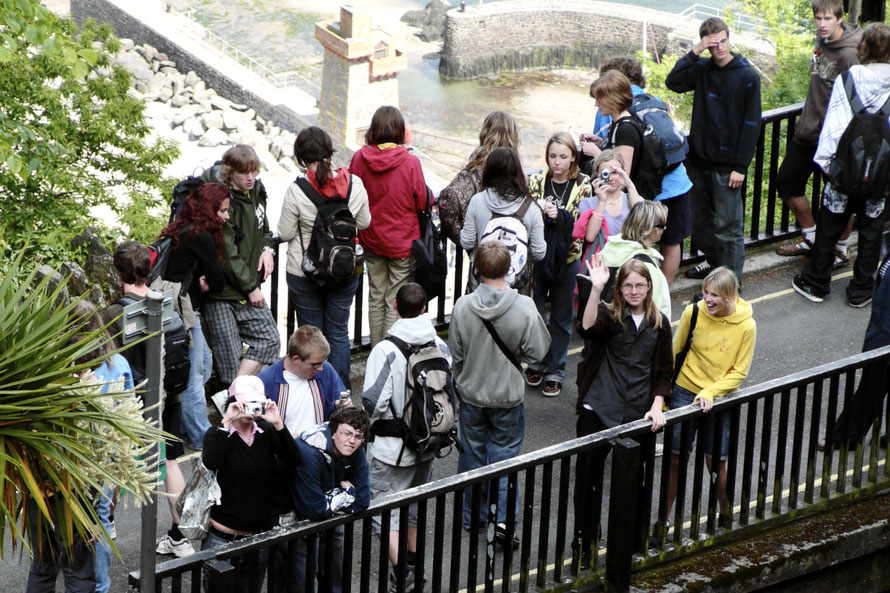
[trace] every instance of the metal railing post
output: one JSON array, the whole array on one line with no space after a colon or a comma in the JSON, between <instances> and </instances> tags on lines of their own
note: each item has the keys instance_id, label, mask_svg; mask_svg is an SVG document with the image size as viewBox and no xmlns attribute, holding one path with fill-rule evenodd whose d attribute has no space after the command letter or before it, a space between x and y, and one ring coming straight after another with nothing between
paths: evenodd
<instances>
[{"instance_id":1,"label":"metal railing post","mask_svg":"<svg viewBox=\"0 0 890 593\"><path fill-rule=\"evenodd\" d=\"M147 383L143 398L145 409L144 420L158 426L160 414L159 407L161 386L163 335L162 336L163 294L152 290L146 297L147 305L147 329L150 336L146 342L146 373ZM141 509L140 591L155 591L155 555L157 528L157 500L155 495L150 495L147 502ZM151 472L157 468L158 459L148 455L147 461Z\"/></svg>"},{"instance_id":2,"label":"metal railing post","mask_svg":"<svg viewBox=\"0 0 890 593\"><path fill-rule=\"evenodd\" d=\"M620 593L629 591L632 560L632 556L638 542L634 542L638 534L632 529L628 529L628 517L635 517L638 504L637 496L641 479L641 446L635 439L621 438L616 441L612 451L612 469L608 526L605 588L608 593Z\"/></svg>"}]
</instances>

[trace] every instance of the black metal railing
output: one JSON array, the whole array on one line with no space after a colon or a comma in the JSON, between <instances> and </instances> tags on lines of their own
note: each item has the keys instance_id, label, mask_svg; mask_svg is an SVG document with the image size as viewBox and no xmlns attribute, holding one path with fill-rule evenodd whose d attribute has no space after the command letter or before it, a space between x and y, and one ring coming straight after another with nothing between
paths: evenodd
<instances>
[{"instance_id":1,"label":"black metal railing","mask_svg":"<svg viewBox=\"0 0 890 593\"><path fill-rule=\"evenodd\" d=\"M416 581L433 593L528 591L532 586L545 590L565 583L604 582L615 590L626 590L633 571L677 557L694 554L702 547L746 535L875 493L890 487L890 445L881 445L880 435L890 427L886 396L890 346L758 385L717 400L710 414L716 415L714 442L719 442L720 419L729 417L729 448L727 461L727 511L720 515L715 473L705 472L707 461L701 434L692 452L679 456L676 505L669 516L667 507L673 427L679 427L679 451L689 451L690 429L703 415L697 405L670 412L663 436L665 455L657 459L649 422L638 421L435 482L381 499L365 512L268 532L244 541L156 565L157 590L198 592L202 566L217 593L234 591L241 576L229 561L277 547L294 563L295 542L302 537L331 543L338 530L342 533L344 555L341 592L383 593L389 589L389 527L392 513L407 527L409 505L417 504ZM578 455L599 451L612 446L612 460L600 472L585 476L602 495L582 501L605 526L606 540L597 535L589 568L581 570L571 546L574 523L573 495ZM869 394L881 404L871 410L870 429L832 454L819 451L817 441L835 428L839 412ZM494 545L494 529L479 522L479 510L485 508L490 522L497 513L496 484L503 479L507 484L506 539L518 536L518 547ZM463 529L462 510L464 498L469 497L473 518L467 531ZM382 519L382 537L372 537L371 522L376 515ZM399 535L399 557L405 558L407 535L404 526ZM277 582L269 590L294 590L294 583ZM399 568L397 593L404 593L404 575ZM315 576L311 552L306 580ZM139 572L130 573L130 584L138 588ZM518 517L513 505L521 500ZM317 560L331 564L330 556Z\"/></svg>"},{"instance_id":2,"label":"black metal railing","mask_svg":"<svg viewBox=\"0 0 890 593\"><path fill-rule=\"evenodd\" d=\"M761 130L754 157L743 185L741 192L745 205L746 219L745 224L747 248L777 242L792 237L797 231L792 230L788 207L777 196L775 184L779 164L787 146L793 136L795 124L804 104L800 103L764 112L762 119ZM454 302L461 296L466 281L461 246L451 244L448 249L455 249L454 267L449 269L449 286L454 287L445 298L436 299L434 312L437 329L445 329L450 311ZM365 278L361 276L353 307L353 319L352 338L353 349L360 349L368 346L369 342L363 329L364 315ZM276 265L276 270L271 279L272 285L271 308L277 319L278 305L278 288L284 265ZM814 175L811 196L813 212L818 210L822 176ZM295 327L294 307L289 294L286 318L286 335L291 335ZM698 263L702 258L694 248L687 245L684 250L683 264ZM749 197L748 182L754 183Z\"/></svg>"}]
</instances>

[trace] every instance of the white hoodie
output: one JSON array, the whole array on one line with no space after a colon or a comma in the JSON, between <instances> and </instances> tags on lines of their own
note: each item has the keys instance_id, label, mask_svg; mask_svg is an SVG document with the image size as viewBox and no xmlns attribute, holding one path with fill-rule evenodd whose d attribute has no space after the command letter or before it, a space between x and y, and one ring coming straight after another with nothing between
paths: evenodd
<instances>
[{"instance_id":1,"label":"white hoodie","mask_svg":"<svg viewBox=\"0 0 890 593\"><path fill-rule=\"evenodd\" d=\"M379 419L393 419L393 408L397 415L401 416L405 403L407 360L396 345L388 340L383 340L374 347L367 360L362 399L363 406L368 413L372 424ZM397 320L387 333L398 338L411 345L422 345L434 340L451 363L451 357L447 346L437 335L428 314L424 313L414 318ZM416 453L405 447L400 463L397 462L403 443L401 438L377 436L369 446L369 453L376 459L390 465L409 466L416 464Z\"/></svg>"}]
</instances>

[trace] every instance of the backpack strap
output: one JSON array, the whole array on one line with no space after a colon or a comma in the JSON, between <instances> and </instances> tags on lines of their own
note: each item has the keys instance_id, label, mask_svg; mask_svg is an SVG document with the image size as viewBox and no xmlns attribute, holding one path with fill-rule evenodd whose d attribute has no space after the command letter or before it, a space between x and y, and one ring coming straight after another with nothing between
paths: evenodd
<instances>
[{"instance_id":1,"label":"backpack strap","mask_svg":"<svg viewBox=\"0 0 890 593\"><path fill-rule=\"evenodd\" d=\"M691 347L692 336L697 323L697 319L699 312L699 308L698 303L700 299L696 298L693 301L693 308L691 316L690 325L686 339L682 350L677 355L674 359L679 361L679 364L677 364L674 372L674 381L675 383Z\"/></svg>"},{"instance_id":2,"label":"backpack strap","mask_svg":"<svg viewBox=\"0 0 890 593\"><path fill-rule=\"evenodd\" d=\"M848 69L847 71L841 73L842 82L851 108L854 114L864 112L865 108L856 91L855 85Z\"/></svg>"},{"instance_id":3,"label":"backpack strap","mask_svg":"<svg viewBox=\"0 0 890 593\"><path fill-rule=\"evenodd\" d=\"M514 215L521 220L523 220L525 215L533 202L527 195L524 199L523 203L520 207L515 213Z\"/></svg>"},{"instance_id":4,"label":"backpack strap","mask_svg":"<svg viewBox=\"0 0 890 593\"><path fill-rule=\"evenodd\" d=\"M520 362L513 352L510 351L497 332L490 320L480 318L480 319L486 328L498 347L508 360L522 373L522 368Z\"/></svg>"},{"instance_id":5,"label":"backpack strap","mask_svg":"<svg viewBox=\"0 0 890 593\"><path fill-rule=\"evenodd\" d=\"M632 259L633 259L656 266L657 268L657 265L653 259L647 254L640 253L633 256Z\"/></svg>"}]
</instances>

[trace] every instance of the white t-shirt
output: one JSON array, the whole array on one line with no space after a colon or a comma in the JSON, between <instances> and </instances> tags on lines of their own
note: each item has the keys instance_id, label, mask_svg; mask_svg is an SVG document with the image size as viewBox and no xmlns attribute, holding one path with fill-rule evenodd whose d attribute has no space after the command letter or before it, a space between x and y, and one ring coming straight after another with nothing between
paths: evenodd
<instances>
[{"instance_id":1,"label":"white t-shirt","mask_svg":"<svg viewBox=\"0 0 890 593\"><path fill-rule=\"evenodd\" d=\"M284 369L283 376L289 387L287 394L280 394L278 403L280 415L289 432L293 435L297 435L323 421L321 417L323 412L317 409L320 402L318 398L313 395L310 381L302 378ZM317 385L314 386L317 392Z\"/></svg>"},{"instance_id":2,"label":"white t-shirt","mask_svg":"<svg viewBox=\"0 0 890 593\"><path fill-rule=\"evenodd\" d=\"M645 313L642 313L638 315L636 314L631 314L631 316L635 324L637 330L639 330L641 324L645 316Z\"/></svg>"}]
</instances>

